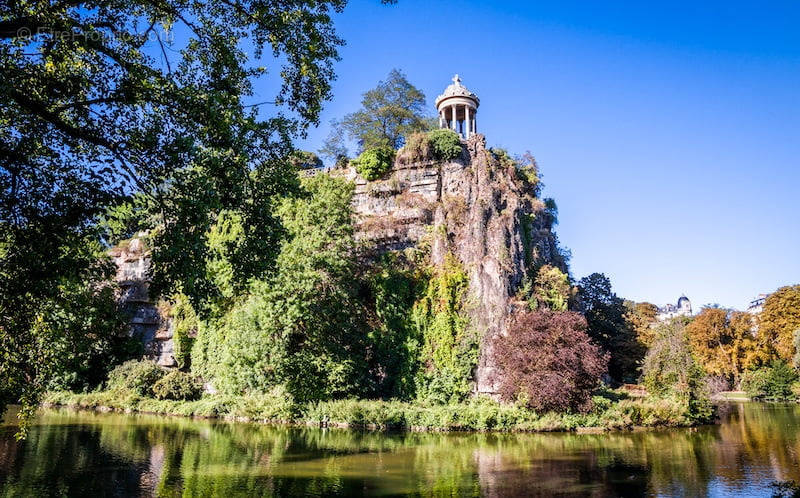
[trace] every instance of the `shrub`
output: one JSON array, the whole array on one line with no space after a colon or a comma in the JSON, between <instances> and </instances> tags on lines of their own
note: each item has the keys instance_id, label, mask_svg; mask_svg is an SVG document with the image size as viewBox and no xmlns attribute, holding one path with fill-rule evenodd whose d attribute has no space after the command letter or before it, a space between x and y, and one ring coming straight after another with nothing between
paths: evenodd
<instances>
[{"instance_id":1,"label":"shrub","mask_svg":"<svg viewBox=\"0 0 800 498\"><path fill-rule=\"evenodd\" d=\"M432 154L430 137L428 133L422 132L415 132L406 137L404 146L398 153L398 161L402 164L409 164L418 161L429 159Z\"/></svg>"},{"instance_id":2,"label":"shrub","mask_svg":"<svg viewBox=\"0 0 800 498\"><path fill-rule=\"evenodd\" d=\"M500 336L496 341L493 353L497 370L493 379L500 395L506 401L524 400L530 408L543 411L552 410L562 411L569 410L587 411L592 407L591 394L600 385L601 377L607 373L608 356L597 346L591 342L586 332L586 322L582 315L572 312L554 312L548 311L522 312L513 317L507 336Z\"/></svg>"},{"instance_id":3,"label":"shrub","mask_svg":"<svg viewBox=\"0 0 800 498\"><path fill-rule=\"evenodd\" d=\"M322 161L314 152L297 150L289 156L289 162L297 169L305 170L308 169L320 168L324 165Z\"/></svg>"},{"instance_id":4,"label":"shrub","mask_svg":"<svg viewBox=\"0 0 800 498\"><path fill-rule=\"evenodd\" d=\"M742 388L747 392L750 397L783 400L793 399L797 396L793 391L793 385L798 379L798 375L788 364L781 360L773 362L769 367L763 367L754 371L745 372L742 377Z\"/></svg>"},{"instance_id":5,"label":"shrub","mask_svg":"<svg viewBox=\"0 0 800 498\"><path fill-rule=\"evenodd\" d=\"M534 284L533 295L529 303L531 309L549 309L555 311L566 311L571 292L568 276L557 267L549 265L543 265L537 272Z\"/></svg>"},{"instance_id":6,"label":"shrub","mask_svg":"<svg viewBox=\"0 0 800 498\"><path fill-rule=\"evenodd\" d=\"M110 372L107 384L110 390L127 390L143 396L148 396L152 395L152 388L167 372L153 361L145 360L130 360L116 367Z\"/></svg>"},{"instance_id":7,"label":"shrub","mask_svg":"<svg viewBox=\"0 0 800 498\"><path fill-rule=\"evenodd\" d=\"M199 399L202 394L202 384L198 379L190 374L178 370L174 370L161 378L152 387L152 392L157 399L166 400L182 400L189 401Z\"/></svg>"},{"instance_id":8,"label":"shrub","mask_svg":"<svg viewBox=\"0 0 800 498\"><path fill-rule=\"evenodd\" d=\"M297 418L297 407L294 397L284 386L279 385L274 387L264 394L254 394L243 396L235 396L231 404L229 414L238 417L245 417L252 420L261 421L289 422Z\"/></svg>"},{"instance_id":9,"label":"shrub","mask_svg":"<svg viewBox=\"0 0 800 498\"><path fill-rule=\"evenodd\" d=\"M391 147L385 146L381 146L365 150L354 162L356 170L362 177L369 181L378 179L391 169L394 158L395 152Z\"/></svg>"},{"instance_id":10,"label":"shrub","mask_svg":"<svg viewBox=\"0 0 800 498\"><path fill-rule=\"evenodd\" d=\"M451 130L447 129L438 129L430 132L427 137L431 148L436 158L440 160L451 160L460 156L462 152L462 146L458 134Z\"/></svg>"}]
</instances>

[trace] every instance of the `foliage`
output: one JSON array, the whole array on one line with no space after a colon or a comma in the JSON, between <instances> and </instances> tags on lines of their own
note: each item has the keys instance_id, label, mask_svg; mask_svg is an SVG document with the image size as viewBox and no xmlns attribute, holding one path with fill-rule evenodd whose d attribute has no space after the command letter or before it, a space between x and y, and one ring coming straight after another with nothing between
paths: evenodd
<instances>
[{"instance_id":1,"label":"foliage","mask_svg":"<svg viewBox=\"0 0 800 498\"><path fill-rule=\"evenodd\" d=\"M544 199L545 205L545 216L547 221L546 223L547 227L552 228L558 224L558 208L556 203L554 199L550 198Z\"/></svg>"},{"instance_id":2,"label":"foliage","mask_svg":"<svg viewBox=\"0 0 800 498\"><path fill-rule=\"evenodd\" d=\"M195 376L179 370L173 370L162 377L153 384L151 389L153 394L156 399L165 400L177 400L192 401L200 398L202 391L202 384Z\"/></svg>"},{"instance_id":3,"label":"foliage","mask_svg":"<svg viewBox=\"0 0 800 498\"><path fill-rule=\"evenodd\" d=\"M50 217L40 219L36 226L23 227L0 224L0 378L0 411L11 403L22 403L20 435L24 434L29 419L42 392L49 388L89 389L104 381L108 368L140 351L140 347L126 336L124 320L116 305L115 288L106 281L113 272L113 265L102 252L97 240L71 224L69 213L54 214ZM44 230L55 237L41 237L38 230Z\"/></svg>"},{"instance_id":4,"label":"foliage","mask_svg":"<svg viewBox=\"0 0 800 498\"><path fill-rule=\"evenodd\" d=\"M692 355L684 324L676 319L668 323L660 324L656 327L654 342L645 356L643 368L643 382L649 393L657 396L674 398L685 405L690 416L700 421L709 420L713 412L703 379L703 368Z\"/></svg>"},{"instance_id":5,"label":"foliage","mask_svg":"<svg viewBox=\"0 0 800 498\"><path fill-rule=\"evenodd\" d=\"M107 385L110 390L121 390L128 391L141 396L149 396L153 395L153 386L166 375L166 371L153 361L145 360L129 360L116 367L109 373Z\"/></svg>"},{"instance_id":6,"label":"foliage","mask_svg":"<svg viewBox=\"0 0 800 498\"><path fill-rule=\"evenodd\" d=\"M706 372L711 375L719 375L733 380L734 385L738 385L740 374L755 365L758 357L757 345L752 333L753 324L752 315L744 312L732 312L719 308L706 307L692 319L686 328L692 350L694 354Z\"/></svg>"},{"instance_id":7,"label":"foliage","mask_svg":"<svg viewBox=\"0 0 800 498\"><path fill-rule=\"evenodd\" d=\"M314 152L306 151L298 151L293 152L290 156L289 162L295 169L302 170L320 168L323 166L323 162Z\"/></svg>"},{"instance_id":8,"label":"foliage","mask_svg":"<svg viewBox=\"0 0 800 498\"><path fill-rule=\"evenodd\" d=\"M530 408L541 411L554 410L558 411L575 410L584 412L590 409L592 392L600 385L602 376L606 374L608 357L600 348L591 342L586 332L586 321L580 314L572 312L528 311L520 313L512 319L507 335L497 337L493 350L494 362L497 368L495 385L500 396L507 401L523 400Z\"/></svg>"},{"instance_id":9,"label":"foliage","mask_svg":"<svg viewBox=\"0 0 800 498\"><path fill-rule=\"evenodd\" d=\"M578 284L577 309L583 313L586 318L589 337L610 354L609 375L618 382L635 382L645 353L645 348L638 340L636 332L626 319L626 309L624 301L613 292L610 281L604 274L594 273L581 279Z\"/></svg>"},{"instance_id":10,"label":"foliage","mask_svg":"<svg viewBox=\"0 0 800 498\"><path fill-rule=\"evenodd\" d=\"M345 144L345 131L341 125L336 119L330 121L331 131L324 141L323 146L317 151L321 156L332 162L338 167L347 160L349 152Z\"/></svg>"},{"instance_id":11,"label":"foliage","mask_svg":"<svg viewBox=\"0 0 800 498\"><path fill-rule=\"evenodd\" d=\"M405 143L402 149L398 153L398 161L402 164L408 164L419 161L435 159L438 160L451 160L460 156L462 152L462 146L458 134L451 130L447 129L436 129L429 132L420 131L409 134L405 139Z\"/></svg>"},{"instance_id":12,"label":"foliage","mask_svg":"<svg viewBox=\"0 0 800 498\"><path fill-rule=\"evenodd\" d=\"M763 309L758 318L758 337L761 347L770 352L771 356L779 358L790 364L796 351L793 343L795 330L800 329L800 285L782 287L767 297Z\"/></svg>"},{"instance_id":13,"label":"foliage","mask_svg":"<svg viewBox=\"0 0 800 498\"><path fill-rule=\"evenodd\" d=\"M365 179L369 181L375 180L381 177L392 168L395 153L393 148L383 146L366 149L358 158L352 161L355 166L357 172Z\"/></svg>"},{"instance_id":14,"label":"foliage","mask_svg":"<svg viewBox=\"0 0 800 498\"><path fill-rule=\"evenodd\" d=\"M672 400L647 398L630 399L612 391L593 396L594 408L588 413L574 413L536 412L520 404L500 403L484 397L473 398L462 403L441 405L413 402L344 399L299 404L283 389L276 387L267 393L258 395L205 395L194 401L159 400L140 396L127 391L104 391L76 394L62 391L48 393L45 398L46 403L85 408L98 408L129 412L134 411L183 416L219 417L268 422L290 422L308 425L322 425L394 429L444 431L573 431L582 427L610 429L626 429L636 426L688 426L696 423L686 412L684 406Z\"/></svg>"},{"instance_id":15,"label":"foliage","mask_svg":"<svg viewBox=\"0 0 800 498\"><path fill-rule=\"evenodd\" d=\"M538 164L535 158L530 152L526 152L514 162L517 174L524 184L527 192L535 198L539 198L543 185L541 181L540 173Z\"/></svg>"},{"instance_id":16,"label":"foliage","mask_svg":"<svg viewBox=\"0 0 800 498\"><path fill-rule=\"evenodd\" d=\"M344 117L341 123L342 128L347 131L348 135L357 142L362 151L380 147L388 147L393 150L399 149L404 144L404 138L414 131L424 131L426 127L424 118L425 102L425 95L406 79L406 75L394 68L385 81L380 81L376 87L364 93L359 110Z\"/></svg>"},{"instance_id":17,"label":"foliage","mask_svg":"<svg viewBox=\"0 0 800 498\"><path fill-rule=\"evenodd\" d=\"M536 274L533 289L533 293L530 303L531 310L543 309L547 309L555 311L566 311L571 293L568 276L557 267L549 265L542 265Z\"/></svg>"},{"instance_id":18,"label":"foliage","mask_svg":"<svg viewBox=\"0 0 800 498\"><path fill-rule=\"evenodd\" d=\"M450 160L458 158L462 153L462 148L460 139L457 133L448 129L437 129L432 131L428 132L427 136L430 147L435 157L440 160Z\"/></svg>"},{"instance_id":19,"label":"foliage","mask_svg":"<svg viewBox=\"0 0 800 498\"><path fill-rule=\"evenodd\" d=\"M370 332L369 341L372 355L371 376L376 380L375 393L382 397L393 397L401 399L412 399L416 392L415 378L419 367L419 358L421 347L421 340L414 322L412 312L414 304L424 283L420 271L398 253L389 252L382 256L376 263L368 275L368 286L372 301L370 322L375 324Z\"/></svg>"},{"instance_id":20,"label":"foliage","mask_svg":"<svg viewBox=\"0 0 800 498\"><path fill-rule=\"evenodd\" d=\"M173 335L174 353L175 358L180 368L189 368L191 360L191 352L194 340L197 334L198 326L198 318L187 297L182 294L176 294L174 298L169 310L169 315L171 322Z\"/></svg>"},{"instance_id":21,"label":"foliage","mask_svg":"<svg viewBox=\"0 0 800 498\"><path fill-rule=\"evenodd\" d=\"M794 338L795 354L792 361L794 368L800 371L800 328L794 332Z\"/></svg>"},{"instance_id":22,"label":"foliage","mask_svg":"<svg viewBox=\"0 0 800 498\"><path fill-rule=\"evenodd\" d=\"M253 282L246 296L218 320L200 327L192 355L192 372L213 382L220 391L227 393L264 393L281 384L300 401L336 397L360 392L367 387L364 382L366 345L363 310L358 306L354 240L350 202L353 190L351 183L325 174L303 179L302 195L285 199L276 210L289 235L280 248L275 273L267 279Z\"/></svg>"},{"instance_id":23,"label":"foliage","mask_svg":"<svg viewBox=\"0 0 800 498\"><path fill-rule=\"evenodd\" d=\"M439 403L445 403L464 400L470 392L472 372L478 360L479 333L470 326L468 317L466 316L468 276L454 255L448 254L443 264L433 269L423 295L415 304L412 311L417 333L422 343L420 354L421 365L417 380L417 392L419 398Z\"/></svg>"},{"instance_id":24,"label":"foliage","mask_svg":"<svg viewBox=\"0 0 800 498\"><path fill-rule=\"evenodd\" d=\"M428 133L420 131L414 132L405 137L405 142L403 146L397 153L397 162L401 164L409 164L420 161L429 160L433 158L430 137Z\"/></svg>"},{"instance_id":25,"label":"foliage","mask_svg":"<svg viewBox=\"0 0 800 498\"><path fill-rule=\"evenodd\" d=\"M151 198L140 193L137 193L107 208L103 214L99 216L98 222L101 230L101 237L109 246L116 246L124 241L137 237L145 240L144 234L158 223L158 217L154 214L157 210Z\"/></svg>"},{"instance_id":26,"label":"foliage","mask_svg":"<svg viewBox=\"0 0 800 498\"><path fill-rule=\"evenodd\" d=\"M87 3L37 0L0 3L0 206L0 303L3 386L0 410L9 402L23 402L29 414L42 387L58 374L61 353L43 344L60 344L62 336L86 345L94 331L50 319L54 309L76 309L62 289L104 279L93 266L98 256L96 220L110 208L130 202L137 192L148 196L157 210L122 215L129 221L156 215L164 229L153 234L154 294L169 294L179 288L197 304L202 303L209 289L202 277L206 252L204 237L219 210L241 210L247 232L261 234L237 264L244 281L270 267L281 229L270 214L272 200L295 182L280 159L291 150L291 139L318 121L322 103L331 97L332 66L342 41L332 29L331 11L341 11L343 0L304 2L242 0L231 2L161 0L121 2L106 0ZM252 86L254 81L268 72L258 59L282 66L274 72L275 112L262 121ZM186 33L179 44L170 40L175 32ZM124 237L118 226L113 237Z\"/></svg>"},{"instance_id":27,"label":"foliage","mask_svg":"<svg viewBox=\"0 0 800 498\"><path fill-rule=\"evenodd\" d=\"M743 388L751 398L763 398L773 400L784 400L795 399L796 395L793 391L793 384L800 378L796 372L785 362L781 360L777 360L772 362L769 366L749 371L744 373L741 384Z\"/></svg>"},{"instance_id":28,"label":"foliage","mask_svg":"<svg viewBox=\"0 0 800 498\"><path fill-rule=\"evenodd\" d=\"M653 327L651 327L656 321L656 316L658 311L658 307L652 303L644 302L636 303L625 299L624 304L626 309L625 314L625 320L628 325L634 332L639 343L648 348L652 343L654 339L653 334Z\"/></svg>"}]
</instances>

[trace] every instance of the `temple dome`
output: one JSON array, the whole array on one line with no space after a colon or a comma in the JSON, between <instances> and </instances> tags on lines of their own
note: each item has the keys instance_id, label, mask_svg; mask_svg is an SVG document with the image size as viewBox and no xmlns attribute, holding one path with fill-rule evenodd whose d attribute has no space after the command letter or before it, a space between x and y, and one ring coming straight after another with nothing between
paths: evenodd
<instances>
[{"instance_id":1,"label":"temple dome","mask_svg":"<svg viewBox=\"0 0 800 498\"><path fill-rule=\"evenodd\" d=\"M478 107L480 101L476 94L475 94L461 84L461 80L458 74L456 74L453 79L453 83L446 87L443 93L436 98L435 104L438 109L440 103L448 99L455 97L461 97L470 99L474 101L476 107Z\"/></svg>"}]
</instances>

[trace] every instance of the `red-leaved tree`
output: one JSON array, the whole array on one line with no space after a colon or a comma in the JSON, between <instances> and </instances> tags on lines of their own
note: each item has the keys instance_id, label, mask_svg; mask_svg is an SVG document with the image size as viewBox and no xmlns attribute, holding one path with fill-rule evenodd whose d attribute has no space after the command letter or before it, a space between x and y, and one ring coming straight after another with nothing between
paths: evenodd
<instances>
[{"instance_id":1,"label":"red-leaved tree","mask_svg":"<svg viewBox=\"0 0 800 498\"><path fill-rule=\"evenodd\" d=\"M565 411L569 410L584 411L591 409L591 392L600 385L601 377L607 373L608 355L603 353L600 347L592 343L586 332L587 325L583 316L574 312L556 312L546 311L520 312L512 318L507 335L498 337L494 347L495 365L494 383L502 400L513 401L522 397L527 400L528 407L540 411Z\"/></svg>"}]
</instances>

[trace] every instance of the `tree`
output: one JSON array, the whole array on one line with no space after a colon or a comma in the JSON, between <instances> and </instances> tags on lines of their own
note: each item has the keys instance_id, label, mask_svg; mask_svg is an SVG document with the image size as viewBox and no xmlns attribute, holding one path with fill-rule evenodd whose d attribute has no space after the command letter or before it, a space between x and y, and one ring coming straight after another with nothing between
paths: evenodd
<instances>
[{"instance_id":1,"label":"tree","mask_svg":"<svg viewBox=\"0 0 800 498\"><path fill-rule=\"evenodd\" d=\"M413 132L425 130L427 127L424 119L425 97L423 93L408 81L405 75L397 69L393 69L385 81L380 81L377 86L363 94L361 109L344 117L341 124L351 138L355 140L362 151L384 145L398 150L404 144L404 137Z\"/></svg>"},{"instance_id":2,"label":"tree","mask_svg":"<svg viewBox=\"0 0 800 498\"><path fill-rule=\"evenodd\" d=\"M574 312L526 311L513 317L507 335L498 337L493 352L497 369L493 380L501 397L508 402L523 399L530 408L543 411L556 410L560 411L569 410L585 411L591 408L591 394L600 385L602 376L606 373L608 355L592 342L586 332L586 320L579 314Z\"/></svg>"},{"instance_id":3,"label":"tree","mask_svg":"<svg viewBox=\"0 0 800 498\"><path fill-rule=\"evenodd\" d=\"M180 287L197 305L214 295L213 286L202 277L207 248L205 237L221 210L239 211L245 232L261 235L232 257L237 282L245 282L271 266L282 231L271 211L275 196L294 188L296 181L283 160L291 149L291 138L317 122L322 103L331 96L330 82L340 40L333 31L329 12L343 9L343 0L305 2L247 0L182 2L178 0L130 1L35 0L0 3L0 214L0 301L3 392L0 409L9 401L22 399L30 407L56 364L53 354L36 353L41 364L34 370L22 368L17 362L35 353L40 344L35 338L42 309L64 305L55 290L65 282L81 283L97 255L82 249L91 246L97 217L139 192L152 198L160 219L160 228L152 234L154 272L153 292L171 293ZM273 113L263 120L259 111L267 102L252 102L254 80L268 72L247 59L242 43L245 38L256 60L266 50L282 63ZM171 42L172 32L188 32L182 43Z\"/></svg>"},{"instance_id":4,"label":"tree","mask_svg":"<svg viewBox=\"0 0 800 498\"><path fill-rule=\"evenodd\" d=\"M530 304L532 309L549 309L555 311L566 311L571 292L568 276L557 267L549 265L544 265L537 271L533 289L533 293Z\"/></svg>"},{"instance_id":5,"label":"tree","mask_svg":"<svg viewBox=\"0 0 800 498\"><path fill-rule=\"evenodd\" d=\"M274 275L253 282L246 296L221 318L200 328L192 353L192 373L211 381L222 393L265 392L282 384L298 400L318 400L362 393L370 387L365 381L367 348L364 312L357 295L358 285L352 215L350 203L354 187L352 183L325 174L304 178L301 194L285 199L276 210L289 234L281 246Z\"/></svg>"},{"instance_id":6,"label":"tree","mask_svg":"<svg viewBox=\"0 0 800 498\"><path fill-rule=\"evenodd\" d=\"M626 309L625 316L625 320L635 333L638 341L644 346L648 347L652 344L653 336L653 325L656 321L658 310L657 306L651 303L645 302L636 303L632 301L625 300L624 304Z\"/></svg>"},{"instance_id":7,"label":"tree","mask_svg":"<svg viewBox=\"0 0 800 498\"><path fill-rule=\"evenodd\" d=\"M334 163L337 167L342 163L348 159L348 150L345 144L345 131L341 124L337 120L333 119L330 123L331 130L325 140L322 147L317 151L322 157Z\"/></svg>"},{"instance_id":8,"label":"tree","mask_svg":"<svg viewBox=\"0 0 800 498\"><path fill-rule=\"evenodd\" d=\"M695 316L685 329L693 352L707 374L725 377L729 380L733 380L734 385L739 385L740 375L748 368L755 365L758 359L756 343L752 334L753 322L751 314L743 312L734 312L720 308L706 307Z\"/></svg>"},{"instance_id":9,"label":"tree","mask_svg":"<svg viewBox=\"0 0 800 498\"><path fill-rule=\"evenodd\" d=\"M794 332L800 328L800 285L782 287L767 297L763 309L758 319L758 340L760 345L766 349L773 351L773 355L791 364L795 352L794 343Z\"/></svg>"},{"instance_id":10,"label":"tree","mask_svg":"<svg viewBox=\"0 0 800 498\"><path fill-rule=\"evenodd\" d=\"M587 322L589 336L606 351L610 353L609 372L612 378L620 382L627 381L633 382L638 376L638 370L645 352L643 346L638 342L636 333L629 325L625 318L626 310L623 299L619 298L612 290L610 280L604 275L600 273L594 273L582 279L578 282L577 309L585 315Z\"/></svg>"},{"instance_id":11,"label":"tree","mask_svg":"<svg viewBox=\"0 0 800 498\"><path fill-rule=\"evenodd\" d=\"M297 150L291 155L289 161L296 169L301 170L320 168L323 166L323 162L314 152L306 151L301 151Z\"/></svg>"},{"instance_id":12,"label":"tree","mask_svg":"<svg viewBox=\"0 0 800 498\"><path fill-rule=\"evenodd\" d=\"M643 381L649 393L658 396L673 397L686 404L690 415L699 420L708 420L713 412L707 390L703 382L703 370L692 354L684 324L679 319L660 324L656 327L655 339L644 360L643 371Z\"/></svg>"},{"instance_id":13,"label":"tree","mask_svg":"<svg viewBox=\"0 0 800 498\"><path fill-rule=\"evenodd\" d=\"M728 325L728 311L720 308L705 307L687 326L686 331L692 350L700 363L708 374L728 377L736 375L736 369L728 349L731 341Z\"/></svg>"}]
</instances>

